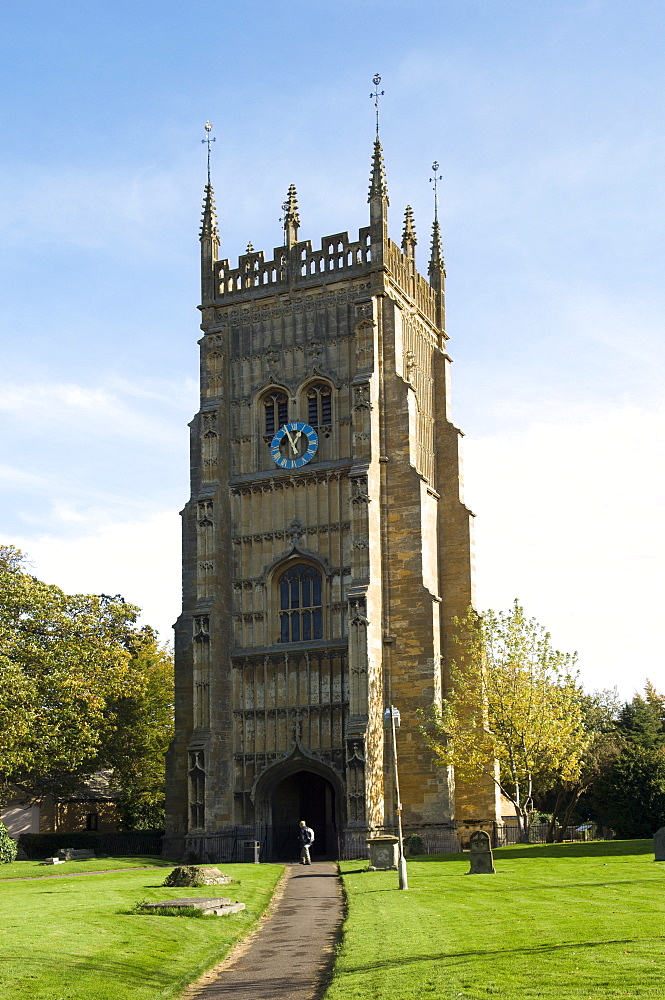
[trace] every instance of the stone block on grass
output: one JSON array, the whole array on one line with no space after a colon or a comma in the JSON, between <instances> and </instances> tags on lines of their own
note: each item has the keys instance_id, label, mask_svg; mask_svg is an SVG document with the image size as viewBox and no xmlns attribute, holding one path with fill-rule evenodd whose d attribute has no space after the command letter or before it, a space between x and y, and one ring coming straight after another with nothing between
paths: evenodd
<instances>
[{"instance_id":1,"label":"stone block on grass","mask_svg":"<svg viewBox=\"0 0 665 1000\"><path fill-rule=\"evenodd\" d=\"M166 878L163 885L169 887L198 887L212 885L223 885L234 881L231 877L223 874L218 868L210 866L192 866L177 866Z\"/></svg>"},{"instance_id":2,"label":"stone block on grass","mask_svg":"<svg viewBox=\"0 0 665 1000\"><path fill-rule=\"evenodd\" d=\"M654 861L665 861L665 827L661 827L654 835L653 839L654 843Z\"/></svg>"},{"instance_id":3,"label":"stone block on grass","mask_svg":"<svg viewBox=\"0 0 665 1000\"><path fill-rule=\"evenodd\" d=\"M202 911L204 915L227 915L245 910L245 904L232 900L227 897L187 897L151 903L142 903L141 908L148 911L156 909L166 908L176 910L183 908L194 908Z\"/></svg>"}]
</instances>

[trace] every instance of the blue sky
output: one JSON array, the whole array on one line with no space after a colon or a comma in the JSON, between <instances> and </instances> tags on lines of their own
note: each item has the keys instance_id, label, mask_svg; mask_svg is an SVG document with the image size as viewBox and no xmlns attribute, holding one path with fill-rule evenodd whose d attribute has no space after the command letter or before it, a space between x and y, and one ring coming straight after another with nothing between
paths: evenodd
<instances>
[{"instance_id":1,"label":"blue sky","mask_svg":"<svg viewBox=\"0 0 665 1000\"><path fill-rule=\"evenodd\" d=\"M297 185L304 239L366 225L366 199L373 128L372 76L382 75L382 131L391 203L391 236L399 240L405 204L415 208L420 270L426 270L432 212L431 162L439 160L455 417L466 433L466 500L476 514L478 606L507 608L515 596L551 630L556 646L577 651L588 688L617 685L626 697L648 677L664 688L661 628L665 555L663 445L665 142L664 3L659 2L476 0L253 2L22 2L0 4L0 326L3 341L0 404L0 534L28 550L37 574L68 589L119 592L145 609L146 618L167 638L179 605L179 511L188 494L187 422L197 409L198 226L205 173L204 121L214 122L213 174L224 255L234 259L248 241L268 251L281 241L280 206L290 182Z\"/></svg>"}]
</instances>

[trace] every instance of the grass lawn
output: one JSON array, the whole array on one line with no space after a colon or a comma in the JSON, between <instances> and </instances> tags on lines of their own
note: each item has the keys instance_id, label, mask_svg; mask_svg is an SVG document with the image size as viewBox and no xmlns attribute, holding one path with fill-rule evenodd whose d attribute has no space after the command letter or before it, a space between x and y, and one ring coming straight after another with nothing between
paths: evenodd
<instances>
[{"instance_id":1,"label":"grass lawn","mask_svg":"<svg viewBox=\"0 0 665 1000\"><path fill-rule=\"evenodd\" d=\"M344 862L341 866L348 903L348 917L332 983L325 1000L412 1000L423 998L481 1000L603 1000L610 997L665 998L665 864L654 863L652 841L617 842L513 847L495 851L496 874L468 876L468 854L430 856L408 861L409 891L399 892L396 873L359 871L359 862Z\"/></svg>"},{"instance_id":2,"label":"grass lawn","mask_svg":"<svg viewBox=\"0 0 665 1000\"><path fill-rule=\"evenodd\" d=\"M11 879L40 878L75 874L80 875L86 873L141 868L164 867L172 870L174 866L172 862L165 861L159 857L141 856L129 857L106 857L71 861L61 865L45 865L38 860L20 861L9 864L0 865L0 882Z\"/></svg>"},{"instance_id":3,"label":"grass lawn","mask_svg":"<svg viewBox=\"0 0 665 1000\"><path fill-rule=\"evenodd\" d=\"M0 879L12 878L0 883L0 923L3 943L0 949L0 997L4 1000L159 1000L177 997L189 983L222 959L232 945L251 930L268 903L284 867L277 865L223 864L221 869L239 881L223 886L179 890L160 886L172 866L158 859L135 857L73 862L60 866L42 867L30 860L0 867ZM128 912L138 901L209 895L229 896L247 904L245 912L227 917L184 917L141 915ZM140 868L153 864L152 870L121 872L121 868ZM46 874L52 877L28 881L16 880ZM106 868L106 875L90 874Z\"/></svg>"}]
</instances>

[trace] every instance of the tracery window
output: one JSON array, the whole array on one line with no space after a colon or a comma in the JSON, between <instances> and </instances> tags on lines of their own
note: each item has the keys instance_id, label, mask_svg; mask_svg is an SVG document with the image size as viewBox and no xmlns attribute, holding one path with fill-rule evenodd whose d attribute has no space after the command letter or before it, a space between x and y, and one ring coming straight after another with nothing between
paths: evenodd
<instances>
[{"instance_id":1,"label":"tracery window","mask_svg":"<svg viewBox=\"0 0 665 1000\"><path fill-rule=\"evenodd\" d=\"M316 568L305 564L298 564L291 567L282 574L279 581L280 599L280 642L296 642L322 638L322 575Z\"/></svg>"},{"instance_id":2,"label":"tracery window","mask_svg":"<svg viewBox=\"0 0 665 1000\"><path fill-rule=\"evenodd\" d=\"M282 392L273 392L264 398L263 402L265 410L265 435L272 437L278 428L288 422L288 398L286 394Z\"/></svg>"},{"instance_id":3,"label":"tracery window","mask_svg":"<svg viewBox=\"0 0 665 1000\"><path fill-rule=\"evenodd\" d=\"M330 386L326 383L317 383L309 387L307 392L308 412L308 422L311 427L318 428L329 426L332 422L332 391Z\"/></svg>"},{"instance_id":4,"label":"tracery window","mask_svg":"<svg viewBox=\"0 0 665 1000\"><path fill-rule=\"evenodd\" d=\"M205 824L205 780L204 755L202 751L196 751L189 754L189 789L190 811L190 829L203 829Z\"/></svg>"}]
</instances>

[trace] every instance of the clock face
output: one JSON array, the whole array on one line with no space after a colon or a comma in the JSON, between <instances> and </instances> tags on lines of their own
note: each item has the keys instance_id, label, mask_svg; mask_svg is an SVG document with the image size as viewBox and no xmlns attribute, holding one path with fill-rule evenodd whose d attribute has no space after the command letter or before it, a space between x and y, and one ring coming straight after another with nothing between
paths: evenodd
<instances>
[{"instance_id":1,"label":"clock face","mask_svg":"<svg viewBox=\"0 0 665 1000\"><path fill-rule=\"evenodd\" d=\"M318 437L316 431L309 425L299 421L293 421L282 426L275 434L270 445L271 456L278 467L289 469L296 469L306 464L313 458L318 446Z\"/></svg>"}]
</instances>

